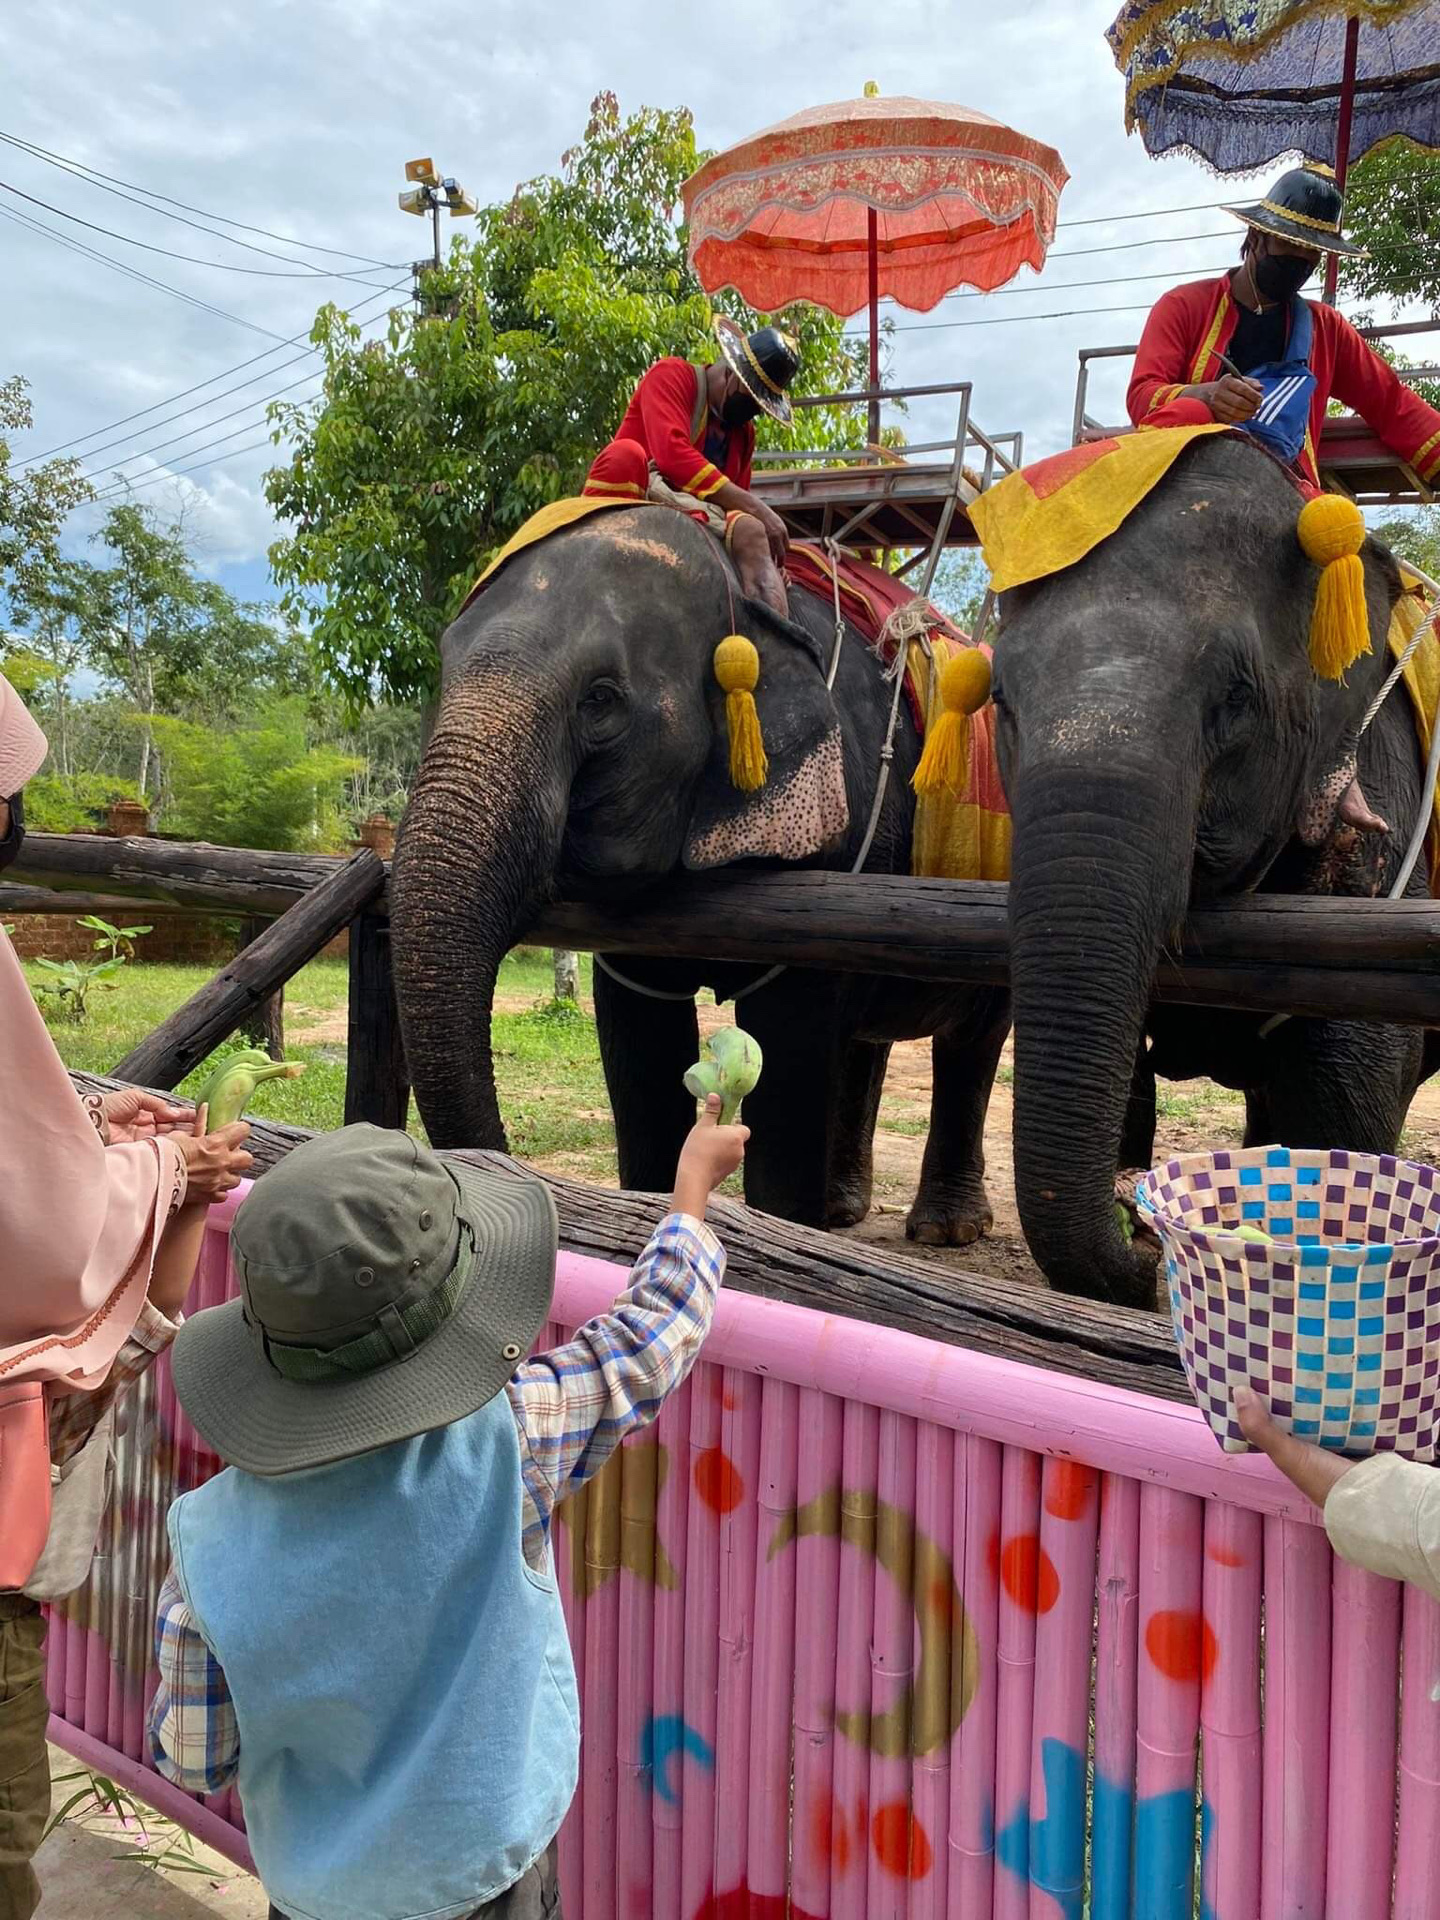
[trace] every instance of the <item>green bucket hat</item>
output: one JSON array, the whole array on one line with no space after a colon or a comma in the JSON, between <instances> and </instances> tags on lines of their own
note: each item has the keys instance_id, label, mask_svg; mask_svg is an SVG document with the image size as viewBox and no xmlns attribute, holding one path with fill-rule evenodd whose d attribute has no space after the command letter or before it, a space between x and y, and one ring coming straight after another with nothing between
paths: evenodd
<instances>
[{"instance_id":1,"label":"green bucket hat","mask_svg":"<svg viewBox=\"0 0 1440 1920\"><path fill-rule=\"evenodd\" d=\"M542 1182L442 1160L406 1133L355 1124L303 1144L259 1180L236 1216L230 1240L241 1297L188 1320L171 1348L176 1397L198 1432L224 1461L258 1475L278 1475L336 1462L466 1417L499 1393L544 1324L552 1299L558 1231L554 1202Z\"/></svg>"}]
</instances>

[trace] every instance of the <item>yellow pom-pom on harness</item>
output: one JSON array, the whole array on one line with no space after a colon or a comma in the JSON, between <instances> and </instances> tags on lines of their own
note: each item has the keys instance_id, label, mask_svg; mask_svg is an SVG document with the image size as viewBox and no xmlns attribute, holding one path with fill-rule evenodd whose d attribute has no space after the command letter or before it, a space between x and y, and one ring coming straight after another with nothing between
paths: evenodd
<instances>
[{"instance_id":1,"label":"yellow pom-pom on harness","mask_svg":"<svg viewBox=\"0 0 1440 1920\"><path fill-rule=\"evenodd\" d=\"M1321 569L1310 625L1309 654L1315 673L1323 679L1340 680L1352 662L1371 647L1363 564L1359 556L1366 534L1363 516L1353 501L1339 494L1322 494L1307 502L1298 516L1297 534L1305 555Z\"/></svg>"},{"instance_id":2,"label":"yellow pom-pom on harness","mask_svg":"<svg viewBox=\"0 0 1440 1920\"><path fill-rule=\"evenodd\" d=\"M729 770L732 783L739 791L754 792L765 784L768 768L754 692L759 676L759 653L751 640L739 634L730 634L718 644L713 657L714 676L725 694L729 751Z\"/></svg>"},{"instance_id":3,"label":"yellow pom-pom on harness","mask_svg":"<svg viewBox=\"0 0 1440 1920\"><path fill-rule=\"evenodd\" d=\"M929 728L921 760L911 783L916 793L925 797L947 791L958 796L969 776L969 716L984 706L989 698L991 678L989 660L978 647L969 647L953 655L941 670L939 681L942 712Z\"/></svg>"}]
</instances>

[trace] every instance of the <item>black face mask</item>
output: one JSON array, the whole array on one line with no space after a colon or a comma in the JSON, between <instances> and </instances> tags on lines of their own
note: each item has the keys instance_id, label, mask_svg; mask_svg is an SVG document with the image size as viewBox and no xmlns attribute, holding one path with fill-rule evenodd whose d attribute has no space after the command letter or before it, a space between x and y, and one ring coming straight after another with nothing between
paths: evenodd
<instances>
[{"instance_id":1,"label":"black face mask","mask_svg":"<svg viewBox=\"0 0 1440 1920\"><path fill-rule=\"evenodd\" d=\"M1266 301L1275 302L1287 301L1300 290L1313 274L1316 263L1295 255L1266 254L1252 261L1253 277L1257 290Z\"/></svg>"},{"instance_id":2,"label":"black face mask","mask_svg":"<svg viewBox=\"0 0 1440 1920\"><path fill-rule=\"evenodd\" d=\"M733 394L726 399L721 408L721 419L728 428L741 426L755 419L760 411L758 404L745 392Z\"/></svg>"},{"instance_id":3,"label":"black face mask","mask_svg":"<svg viewBox=\"0 0 1440 1920\"><path fill-rule=\"evenodd\" d=\"M18 858L25 836L22 796L16 793L8 802L10 824L6 837L0 841L0 870L8 867Z\"/></svg>"}]
</instances>

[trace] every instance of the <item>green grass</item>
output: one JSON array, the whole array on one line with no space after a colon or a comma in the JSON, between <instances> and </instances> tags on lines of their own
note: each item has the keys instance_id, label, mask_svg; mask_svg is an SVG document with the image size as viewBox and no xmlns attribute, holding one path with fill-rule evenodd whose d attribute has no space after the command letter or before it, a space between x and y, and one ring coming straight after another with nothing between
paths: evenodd
<instances>
[{"instance_id":1,"label":"green grass","mask_svg":"<svg viewBox=\"0 0 1440 1920\"><path fill-rule=\"evenodd\" d=\"M615 1177L613 1132L593 1021L586 1012L554 1006L549 952L519 950L505 961L496 990L502 999L529 1001L526 1011L496 1013L493 1034L497 1079L512 1149L526 1160L573 1155L576 1170L592 1178ZM346 1055L343 1026L335 1040L307 1041L298 1036L345 1013L349 973L343 959L312 961L285 986L287 1056L307 1064L300 1079L262 1084L250 1110L254 1116L323 1131L343 1122ZM211 977L208 967L142 963L124 968L111 991L95 991L85 1023L71 1023L47 999L41 1002L51 1032L68 1067L104 1074ZM219 1048L180 1085L179 1093L192 1098L217 1060L247 1042L236 1037ZM25 969L33 987L45 979L43 970L29 963ZM582 960L582 992L589 992L589 959ZM423 1132L412 1105L411 1129Z\"/></svg>"}]
</instances>

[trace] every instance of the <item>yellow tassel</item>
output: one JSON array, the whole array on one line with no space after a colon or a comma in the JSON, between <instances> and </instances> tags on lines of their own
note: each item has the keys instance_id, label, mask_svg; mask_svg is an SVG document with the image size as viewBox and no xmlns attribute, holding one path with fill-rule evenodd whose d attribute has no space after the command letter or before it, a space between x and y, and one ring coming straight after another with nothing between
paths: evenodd
<instances>
[{"instance_id":1,"label":"yellow tassel","mask_svg":"<svg viewBox=\"0 0 1440 1920\"><path fill-rule=\"evenodd\" d=\"M1363 516L1354 502L1338 494L1323 494L1307 502L1298 517L1297 534L1305 555L1322 569L1316 592L1309 633L1309 655L1314 672L1323 679L1340 680L1353 661L1369 650L1371 645L1363 563L1359 556L1366 532Z\"/></svg>"},{"instance_id":2,"label":"yellow tassel","mask_svg":"<svg viewBox=\"0 0 1440 1920\"><path fill-rule=\"evenodd\" d=\"M978 648L968 648L952 656L941 671L939 686L943 710L928 728L924 750L912 782L915 792L925 798L947 792L958 797L969 777L969 733L968 716L978 711L989 699L990 671L988 659Z\"/></svg>"},{"instance_id":3,"label":"yellow tassel","mask_svg":"<svg viewBox=\"0 0 1440 1920\"><path fill-rule=\"evenodd\" d=\"M765 784L768 768L757 707L753 695L759 679L759 654L753 643L744 635L732 634L719 643L712 661L717 682L725 693L729 752L729 770L732 783L741 792L755 792Z\"/></svg>"}]
</instances>

